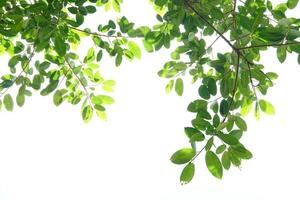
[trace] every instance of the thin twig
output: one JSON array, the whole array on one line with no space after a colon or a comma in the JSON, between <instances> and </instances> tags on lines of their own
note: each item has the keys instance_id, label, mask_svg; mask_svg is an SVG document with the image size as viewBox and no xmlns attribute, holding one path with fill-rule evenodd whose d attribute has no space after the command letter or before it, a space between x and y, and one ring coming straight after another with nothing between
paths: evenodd
<instances>
[{"instance_id":1,"label":"thin twig","mask_svg":"<svg viewBox=\"0 0 300 200\"><path fill-rule=\"evenodd\" d=\"M237 48L240 50L242 50L254 48L269 47L277 47L281 46L294 45L300 44L300 41L298 41L294 42L280 43L271 44L267 44L255 45L244 47Z\"/></svg>"},{"instance_id":2,"label":"thin twig","mask_svg":"<svg viewBox=\"0 0 300 200\"><path fill-rule=\"evenodd\" d=\"M103 34L98 33L85 30L80 29L75 27L70 26L66 26L69 28L80 32L87 33L87 34L101 37L112 38L127 38L126 36L122 36L112 35L111 36Z\"/></svg>"},{"instance_id":3,"label":"thin twig","mask_svg":"<svg viewBox=\"0 0 300 200\"><path fill-rule=\"evenodd\" d=\"M35 48L32 53L30 55L28 61L24 66L21 71L13 81L12 84L13 86L16 82L18 80L28 67L31 61L34 56L35 52ZM1 99L3 95L9 90L11 86L7 88L2 92L0 93L0 97Z\"/></svg>"},{"instance_id":4,"label":"thin twig","mask_svg":"<svg viewBox=\"0 0 300 200\"><path fill-rule=\"evenodd\" d=\"M238 82L238 78L240 66L240 56L242 55L238 54L237 53L237 57L236 72L234 86L232 93L232 98L230 102L228 109L229 107L229 109L222 121L223 124L226 120L230 112L231 107L234 101L234 98L237 90Z\"/></svg>"},{"instance_id":5,"label":"thin twig","mask_svg":"<svg viewBox=\"0 0 300 200\"><path fill-rule=\"evenodd\" d=\"M74 69L71 64L67 59L65 56L64 59L68 67L72 72L76 78L79 82L82 87L87 98L91 107L94 109L94 106L93 105L88 91L84 84L80 78L74 71Z\"/></svg>"},{"instance_id":6,"label":"thin twig","mask_svg":"<svg viewBox=\"0 0 300 200\"><path fill-rule=\"evenodd\" d=\"M217 33L223 38L223 39L233 50L238 51L238 49L222 34L224 33L222 33L212 24L199 12L190 4L188 0L184 0L184 1L189 8L203 21Z\"/></svg>"}]
</instances>

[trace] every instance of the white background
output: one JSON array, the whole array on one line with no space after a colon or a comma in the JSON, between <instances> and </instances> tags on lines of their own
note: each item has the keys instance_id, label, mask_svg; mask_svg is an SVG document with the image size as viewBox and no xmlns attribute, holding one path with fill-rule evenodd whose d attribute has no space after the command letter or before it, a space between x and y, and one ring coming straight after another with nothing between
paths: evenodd
<instances>
[{"instance_id":1,"label":"white background","mask_svg":"<svg viewBox=\"0 0 300 200\"><path fill-rule=\"evenodd\" d=\"M142 60L131 63L126 63L116 70L110 62L105 67L107 71L106 76L117 80L117 87L113 95L117 103L108 109L109 118L107 122L99 121L96 117L90 124L83 124L78 108L65 104L57 109L53 104L51 97L42 97L35 95L26 102L25 107L16 109L13 113L0 112L0 200L112 200L121 199L142 200L184 200L208 199L255 200L284 199L295 200L300 198L299 183L300 178L299 145L299 86L300 69L295 55L289 55L287 63L280 65L273 50L263 55L262 60L268 69L279 73L281 77L265 99L272 101L276 108L276 115L271 117L265 116L258 122L253 119L252 115L247 119L249 130L242 140L255 156L252 160L244 162L241 170L234 168L225 173L223 180L217 180L208 173L202 156L196 162L196 174L194 180L188 185L180 186L179 177L182 167L174 165L169 161L170 155L179 148L188 146L188 142L183 132L183 127L188 125L193 116L186 112L187 103L196 98L197 88L186 81L185 96L166 95L164 89L166 81L158 78L157 72L165 61L169 60L169 51L161 51L154 54L144 54ZM141 24L154 24L155 16L150 5L145 1L126 1L123 7L123 12L131 20ZM94 24L98 21L94 17L87 23ZM1 60L1 66L5 67L6 61Z\"/></svg>"}]
</instances>

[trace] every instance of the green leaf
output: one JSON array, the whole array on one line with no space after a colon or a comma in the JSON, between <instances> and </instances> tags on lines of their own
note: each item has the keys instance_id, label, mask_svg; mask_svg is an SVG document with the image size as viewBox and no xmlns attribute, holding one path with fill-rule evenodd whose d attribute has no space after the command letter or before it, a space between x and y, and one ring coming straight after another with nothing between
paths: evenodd
<instances>
[{"instance_id":1,"label":"green leaf","mask_svg":"<svg viewBox=\"0 0 300 200\"><path fill-rule=\"evenodd\" d=\"M92 119L93 113L93 108L89 105L87 106L85 106L82 110L81 112L82 118L84 121L85 122L87 123L88 122Z\"/></svg>"},{"instance_id":2,"label":"green leaf","mask_svg":"<svg viewBox=\"0 0 300 200\"><path fill-rule=\"evenodd\" d=\"M282 63L286 60L287 53L286 52L286 48L283 46L281 46L277 48L277 56L278 60Z\"/></svg>"},{"instance_id":3,"label":"green leaf","mask_svg":"<svg viewBox=\"0 0 300 200\"><path fill-rule=\"evenodd\" d=\"M198 99L200 100L196 100L192 102L189 104L187 109L189 112L193 112L195 113L199 111L201 109L207 109L208 102L204 100Z\"/></svg>"},{"instance_id":4,"label":"green leaf","mask_svg":"<svg viewBox=\"0 0 300 200\"><path fill-rule=\"evenodd\" d=\"M290 9L294 9L297 5L299 1L300 0L288 0L287 3L287 7Z\"/></svg>"},{"instance_id":5,"label":"green leaf","mask_svg":"<svg viewBox=\"0 0 300 200\"><path fill-rule=\"evenodd\" d=\"M56 38L55 36L54 47L55 51L57 52L59 56L65 56L67 49L67 44L63 41L61 37L57 36Z\"/></svg>"},{"instance_id":6,"label":"green leaf","mask_svg":"<svg viewBox=\"0 0 300 200\"><path fill-rule=\"evenodd\" d=\"M224 169L228 170L229 169L231 164L230 159L229 152L227 151L226 150L223 154L221 159L223 167L224 167Z\"/></svg>"},{"instance_id":7,"label":"green leaf","mask_svg":"<svg viewBox=\"0 0 300 200\"><path fill-rule=\"evenodd\" d=\"M14 103L12 98L10 94L6 94L4 97L3 101L4 107L5 107L7 111L13 111Z\"/></svg>"},{"instance_id":8,"label":"green leaf","mask_svg":"<svg viewBox=\"0 0 300 200\"><path fill-rule=\"evenodd\" d=\"M112 97L105 95L96 95L98 96L93 96L92 99L93 103L98 104L103 104L110 105L114 103L114 99Z\"/></svg>"},{"instance_id":9,"label":"green leaf","mask_svg":"<svg viewBox=\"0 0 300 200\"><path fill-rule=\"evenodd\" d=\"M203 99L207 99L206 100L210 98L210 93L208 88L206 87L208 86L202 85L201 85L198 90L199 96L203 98Z\"/></svg>"},{"instance_id":10,"label":"green leaf","mask_svg":"<svg viewBox=\"0 0 300 200\"><path fill-rule=\"evenodd\" d=\"M192 158L196 155L196 151L194 149L190 148L185 148L181 149L177 151L171 156L170 160L175 164L184 164L190 161L191 161Z\"/></svg>"},{"instance_id":11,"label":"green leaf","mask_svg":"<svg viewBox=\"0 0 300 200\"><path fill-rule=\"evenodd\" d=\"M241 115L243 116L247 116L251 110L252 106L253 106L253 102L252 98L249 98L245 97L244 99L243 97L241 108Z\"/></svg>"},{"instance_id":12,"label":"green leaf","mask_svg":"<svg viewBox=\"0 0 300 200\"><path fill-rule=\"evenodd\" d=\"M170 80L166 86L165 89L167 94L169 94L173 88L174 84L174 80Z\"/></svg>"},{"instance_id":13,"label":"green leaf","mask_svg":"<svg viewBox=\"0 0 300 200\"><path fill-rule=\"evenodd\" d=\"M240 117L239 116L235 116L235 123L239 129L241 129L243 131L247 131L247 125L245 121Z\"/></svg>"},{"instance_id":14,"label":"green leaf","mask_svg":"<svg viewBox=\"0 0 300 200\"><path fill-rule=\"evenodd\" d=\"M182 96L184 90L184 86L183 81L181 78L177 78L175 84L175 89L176 93L180 96Z\"/></svg>"},{"instance_id":15,"label":"green leaf","mask_svg":"<svg viewBox=\"0 0 300 200\"><path fill-rule=\"evenodd\" d=\"M84 63L90 63L94 61L95 59L95 53L94 48L90 48L87 53L86 57L84 59Z\"/></svg>"},{"instance_id":16,"label":"green leaf","mask_svg":"<svg viewBox=\"0 0 300 200\"><path fill-rule=\"evenodd\" d=\"M18 93L16 97L16 101L18 106L21 107L24 105L25 101L25 95L21 93Z\"/></svg>"},{"instance_id":17,"label":"green leaf","mask_svg":"<svg viewBox=\"0 0 300 200\"><path fill-rule=\"evenodd\" d=\"M239 143L238 139L235 137L229 134L224 134L220 133L216 135L221 139L221 140L227 144L231 145L235 145Z\"/></svg>"},{"instance_id":18,"label":"green leaf","mask_svg":"<svg viewBox=\"0 0 300 200\"><path fill-rule=\"evenodd\" d=\"M193 178L194 176L195 171L195 167L194 163L190 163L186 165L182 171L181 175L180 176L180 181L182 185L185 184L189 183Z\"/></svg>"},{"instance_id":19,"label":"green leaf","mask_svg":"<svg viewBox=\"0 0 300 200\"><path fill-rule=\"evenodd\" d=\"M262 111L267 114L272 115L276 114L275 113L275 109L271 103L267 101L261 99L260 101L259 99L259 105Z\"/></svg>"},{"instance_id":20,"label":"green leaf","mask_svg":"<svg viewBox=\"0 0 300 200\"><path fill-rule=\"evenodd\" d=\"M223 153L226 149L226 145L222 144L224 145L221 145L216 149L216 153L219 154Z\"/></svg>"},{"instance_id":21,"label":"green leaf","mask_svg":"<svg viewBox=\"0 0 300 200\"><path fill-rule=\"evenodd\" d=\"M216 81L212 78L211 77L208 81L208 85L207 85L209 93L212 95L216 95L217 93L217 88Z\"/></svg>"},{"instance_id":22,"label":"green leaf","mask_svg":"<svg viewBox=\"0 0 300 200\"><path fill-rule=\"evenodd\" d=\"M210 151L208 151L205 157L206 165L208 169L212 175L219 179L222 179L223 174L223 170L222 165L218 157L214 152Z\"/></svg>"},{"instance_id":23,"label":"green leaf","mask_svg":"<svg viewBox=\"0 0 300 200\"><path fill-rule=\"evenodd\" d=\"M131 52L133 53L136 58L141 59L141 51L139 47L135 42L131 41L128 42L128 47Z\"/></svg>"}]
</instances>

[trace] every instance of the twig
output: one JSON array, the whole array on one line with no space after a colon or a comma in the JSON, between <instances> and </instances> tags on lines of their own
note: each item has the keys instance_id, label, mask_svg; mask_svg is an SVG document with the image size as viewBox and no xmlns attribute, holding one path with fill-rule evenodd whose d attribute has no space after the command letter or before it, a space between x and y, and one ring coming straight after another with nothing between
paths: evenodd
<instances>
[{"instance_id":1,"label":"twig","mask_svg":"<svg viewBox=\"0 0 300 200\"><path fill-rule=\"evenodd\" d=\"M271 44L267 44L255 45L244 47L237 48L240 50L250 49L253 48L268 47L277 47L281 46L294 45L300 44L300 41L298 41L294 42L280 43Z\"/></svg>"},{"instance_id":2,"label":"twig","mask_svg":"<svg viewBox=\"0 0 300 200\"><path fill-rule=\"evenodd\" d=\"M74 69L71 64L67 59L65 56L64 59L68 67L72 72L76 78L79 82L82 87L87 98L91 107L94 109L94 107L92 102L88 91L84 84L80 78L74 71Z\"/></svg>"}]
</instances>

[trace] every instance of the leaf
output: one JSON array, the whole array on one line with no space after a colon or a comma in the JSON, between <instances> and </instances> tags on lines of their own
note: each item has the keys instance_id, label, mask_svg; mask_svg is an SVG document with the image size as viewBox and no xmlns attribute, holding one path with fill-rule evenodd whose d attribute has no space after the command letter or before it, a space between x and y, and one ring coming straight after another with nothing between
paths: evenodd
<instances>
[{"instance_id":1,"label":"leaf","mask_svg":"<svg viewBox=\"0 0 300 200\"><path fill-rule=\"evenodd\" d=\"M204 99L208 100L210 97L210 93L207 87L208 86L202 85L201 85L198 90L199 96L203 98Z\"/></svg>"},{"instance_id":2,"label":"leaf","mask_svg":"<svg viewBox=\"0 0 300 200\"><path fill-rule=\"evenodd\" d=\"M176 93L180 96L182 96L184 89L183 80L181 78L177 78L175 84L175 89Z\"/></svg>"},{"instance_id":3,"label":"leaf","mask_svg":"<svg viewBox=\"0 0 300 200\"><path fill-rule=\"evenodd\" d=\"M13 111L14 103L12 98L10 94L6 94L4 97L3 101L4 107L5 107L7 111Z\"/></svg>"},{"instance_id":4,"label":"leaf","mask_svg":"<svg viewBox=\"0 0 300 200\"><path fill-rule=\"evenodd\" d=\"M184 164L190 161L191 161L192 158L196 155L196 151L194 149L190 148L185 148L181 149L177 151L171 156L170 160L175 164Z\"/></svg>"},{"instance_id":5,"label":"leaf","mask_svg":"<svg viewBox=\"0 0 300 200\"><path fill-rule=\"evenodd\" d=\"M95 53L94 48L90 48L87 53L86 57L84 59L84 63L90 63L94 61L95 59Z\"/></svg>"},{"instance_id":6,"label":"leaf","mask_svg":"<svg viewBox=\"0 0 300 200\"><path fill-rule=\"evenodd\" d=\"M195 167L194 163L190 163L186 165L182 171L181 175L180 176L180 181L182 185L185 184L189 183L193 178L194 176L195 171Z\"/></svg>"},{"instance_id":7,"label":"leaf","mask_svg":"<svg viewBox=\"0 0 300 200\"><path fill-rule=\"evenodd\" d=\"M267 114L272 115L276 114L275 113L275 109L271 103L267 101L261 99L260 101L259 99L259 105L262 111Z\"/></svg>"},{"instance_id":8,"label":"leaf","mask_svg":"<svg viewBox=\"0 0 300 200\"><path fill-rule=\"evenodd\" d=\"M115 102L113 98L109 96L105 95L98 95L94 97L91 99L97 98L102 101L101 102L100 104L105 104L110 105L114 103Z\"/></svg>"},{"instance_id":9,"label":"leaf","mask_svg":"<svg viewBox=\"0 0 300 200\"><path fill-rule=\"evenodd\" d=\"M247 125L245 121L240 117L239 116L235 116L235 123L239 129L241 129L243 131L247 131Z\"/></svg>"},{"instance_id":10,"label":"leaf","mask_svg":"<svg viewBox=\"0 0 300 200\"><path fill-rule=\"evenodd\" d=\"M196 100L192 102L189 104L187 109L189 112L193 112L195 113L199 111L201 109L207 109L208 102L204 100L198 99L200 100Z\"/></svg>"},{"instance_id":11,"label":"leaf","mask_svg":"<svg viewBox=\"0 0 300 200\"><path fill-rule=\"evenodd\" d=\"M231 145L235 145L239 143L238 139L235 137L229 134L224 134L220 133L216 135L221 139L221 140L227 144Z\"/></svg>"},{"instance_id":12,"label":"leaf","mask_svg":"<svg viewBox=\"0 0 300 200\"><path fill-rule=\"evenodd\" d=\"M18 93L16 97L16 101L18 106L21 107L24 105L25 101L25 95L20 93Z\"/></svg>"},{"instance_id":13,"label":"leaf","mask_svg":"<svg viewBox=\"0 0 300 200\"><path fill-rule=\"evenodd\" d=\"M299 1L300 0L288 0L287 3L287 7L290 9L294 9L297 5Z\"/></svg>"},{"instance_id":14,"label":"leaf","mask_svg":"<svg viewBox=\"0 0 300 200\"><path fill-rule=\"evenodd\" d=\"M283 46L281 46L277 48L277 57L281 64L282 63L286 60L287 53L286 52L286 48Z\"/></svg>"},{"instance_id":15,"label":"leaf","mask_svg":"<svg viewBox=\"0 0 300 200\"><path fill-rule=\"evenodd\" d=\"M223 154L221 159L223 167L224 167L224 169L228 170L229 169L231 164L229 154L228 150L227 152L226 150Z\"/></svg>"},{"instance_id":16,"label":"leaf","mask_svg":"<svg viewBox=\"0 0 300 200\"><path fill-rule=\"evenodd\" d=\"M206 165L208 169L212 175L219 179L222 179L223 174L223 170L222 165L218 157L214 152L210 151L208 151L205 157Z\"/></svg>"},{"instance_id":17,"label":"leaf","mask_svg":"<svg viewBox=\"0 0 300 200\"><path fill-rule=\"evenodd\" d=\"M55 36L54 47L55 51L57 52L59 56L65 56L67 49L67 45L62 39L62 38L57 36L56 38Z\"/></svg>"},{"instance_id":18,"label":"leaf","mask_svg":"<svg viewBox=\"0 0 300 200\"><path fill-rule=\"evenodd\" d=\"M166 86L165 89L167 94L169 94L173 88L174 84L174 80L170 80Z\"/></svg>"},{"instance_id":19,"label":"leaf","mask_svg":"<svg viewBox=\"0 0 300 200\"><path fill-rule=\"evenodd\" d=\"M88 122L92 119L93 113L93 108L89 105L87 106L86 106L82 109L81 113L82 115L82 119L85 120L83 121L87 123Z\"/></svg>"},{"instance_id":20,"label":"leaf","mask_svg":"<svg viewBox=\"0 0 300 200\"><path fill-rule=\"evenodd\" d=\"M136 58L141 59L141 51L139 47L135 42L131 41L128 42L128 47L131 52L133 53Z\"/></svg>"},{"instance_id":21,"label":"leaf","mask_svg":"<svg viewBox=\"0 0 300 200\"><path fill-rule=\"evenodd\" d=\"M220 154L226 150L226 145L222 144L224 145L220 145L216 150L216 153L219 154Z\"/></svg>"},{"instance_id":22,"label":"leaf","mask_svg":"<svg viewBox=\"0 0 300 200\"><path fill-rule=\"evenodd\" d=\"M243 116L247 116L251 110L253 104L253 100L250 98L246 98L248 97L244 98L243 97L241 108L241 115Z\"/></svg>"},{"instance_id":23,"label":"leaf","mask_svg":"<svg viewBox=\"0 0 300 200\"><path fill-rule=\"evenodd\" d=\"M216 95L217 91L217 87L216 82L213 78L210 78L208 81L208 85L207 85L209 93L212 95Z\"/></svg>"}]
</instances>

